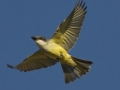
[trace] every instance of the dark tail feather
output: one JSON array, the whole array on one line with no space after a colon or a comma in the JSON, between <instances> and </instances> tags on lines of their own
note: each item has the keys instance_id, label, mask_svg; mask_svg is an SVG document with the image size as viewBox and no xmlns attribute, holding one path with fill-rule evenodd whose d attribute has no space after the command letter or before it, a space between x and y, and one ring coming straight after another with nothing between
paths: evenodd
<instances>
[{"instance_id":1,"label":"dark tail feather","mask_svg":"<svg viewBox=\"0 0 120 90\"><path fill-rule=\"evenodd\" d=\"M80 70L83 75L85 75L87 71L88 73L91 67L90 65L94 63L93 62L81 59L75 58L77 57L72 57L73 61L77 64L77 68Z\"/></svg>"},{"instance_id":2,"label":"dark tail feather","mask_svg":"<svg viewBox=\"0 0 120 90\"><path fill-rule=\"evenodd\" d=\"M72 56L73 61L77 64L77 67L72 67L66 64L61 64L64 74L65 78L65 83L68 83L72 81L73 82L76 78L80 78L83 74L84 75L89 71L90 67L90 65L93 63L90 61L88 61L80 59L73 57Z\"/></svg>"},{"instance_id":3,"label":"dark tail feather","mask_svg":"<svg viewBox=\"0 0 120 90\"><path fill-rule=\"evenodd\" d=\"M66 64L61 64L64 74L65 78L65 83L68 83L75 80L77 76L79 79L80 75L78 73L74 73L75 71L74 67L72 67Z\"/></svg>"}]
</instances>

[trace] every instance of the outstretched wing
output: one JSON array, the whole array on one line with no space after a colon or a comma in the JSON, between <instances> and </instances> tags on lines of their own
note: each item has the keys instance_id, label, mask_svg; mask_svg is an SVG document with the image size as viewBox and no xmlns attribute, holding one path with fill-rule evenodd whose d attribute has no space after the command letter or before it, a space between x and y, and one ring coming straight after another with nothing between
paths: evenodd
<instances>
[{"instance_id":1,"label":"outstretched wing","mask_svg":"<svg viewBox=\"0 0 120 90\"><path fill-rule=\"evenodd\" d=\"M52 41L58 44L63 47L66 51L68 51L73 47L77 40L79 35L82 24L86 13L86 8L87 8L83 2L79 0L76 4L73 10L70 14L58 27L56 31L52 37L51 40Z\"/></svg>"},{"instance_id":2,"label":"outstretched wing","mask_svg":"<svg viewBox=\"0 0 120 90\"><path fill-rule=\"evenodd\" d=\"M55 60L54 60L46 56L45 56L40 50L36 52L30 56L29 56L21 63L16 66L15 67L8 64L7 65L8 67L14 69L18 69L18 70L26 72L27 71L38 69L42 68L46 68L46 67L54 65L54 64L59 61Z\"/></svg>"}]
</instances>

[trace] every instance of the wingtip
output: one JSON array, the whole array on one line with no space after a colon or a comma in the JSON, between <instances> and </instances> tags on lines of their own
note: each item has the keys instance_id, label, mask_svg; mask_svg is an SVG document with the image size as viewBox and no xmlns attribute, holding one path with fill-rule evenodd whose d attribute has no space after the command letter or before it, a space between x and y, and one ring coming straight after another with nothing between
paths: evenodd
<instances>
[{"instance_id":1,"label":"wingtip","mask_svg":"<svg viewBox=\"0 0 120 90\"><path fill-rule=\"evenodd\" d=\"M85 4L87 3L82 0L77 0L75 6L75 8L79 7L85 11L86 13L87 6Z\"/></svg>"},{"instance_id":2,"label":"wingtip","mask_svg":"<svg viewBox=\"0 0 120 90\"><path fill-rule=\"evenodd\" d=\"M16 68L15 67L9 64L6 65L10 68L12 69Z\"/></svg>"}]
</instances>

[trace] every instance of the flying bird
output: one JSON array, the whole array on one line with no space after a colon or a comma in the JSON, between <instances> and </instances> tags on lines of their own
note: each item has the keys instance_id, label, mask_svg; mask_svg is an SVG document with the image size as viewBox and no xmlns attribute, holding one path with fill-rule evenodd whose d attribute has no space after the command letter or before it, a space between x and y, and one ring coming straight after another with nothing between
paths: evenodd
<instances>
[{"instance_id":1,"label":"flying bird","mask_svg":"<svg viewBox=\"0 0 120 90\"><path fill-rule=\"evenodd\" d=\"M22 62L16 66L14 66L7 64L8 67L14 69L15 69L26 72L29 71L37 69L45 68L49 66L51 66L57 63L58 62L60 62L61 65L63 70L65 79L65 83L68 83L75 80L77 78L81 78L81 76L86 74L90 70L91 66L90 65L94 62L86 60L85 60L78 58L77 58L73 56L68 53L70 50L75 44L78 38L81 28L83 21L85 17L87 11L86 10L87 7L84 2L79 0L76 4L73 10L69 15L58 27L56 31L53 36L49 39L44 38L46 37L40 36L34 36L30 37L35 41L36 44L39 48L40 49L33 54L29 56Z\"/></svg>"}]
</instances>

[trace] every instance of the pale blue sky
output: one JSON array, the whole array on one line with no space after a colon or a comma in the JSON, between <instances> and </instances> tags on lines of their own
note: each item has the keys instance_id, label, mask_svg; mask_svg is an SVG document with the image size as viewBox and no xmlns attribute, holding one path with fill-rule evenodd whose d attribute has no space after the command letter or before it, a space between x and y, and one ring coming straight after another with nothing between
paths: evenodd
<instances>
[{"instance_id":1,"label":"pale blue sky","mask_svg":"<svg viewBox=\"0 0 120 90\"><path fill-rule=\"evenodd\" d=\"M71 55L81 58L93 61L92 67L90 71L87 75L82 77L82 79L78 79L73 82L74 83L66 84L65 85L63 72L61 67L59 63L51 67L33 71L27 72L26 73L15 70L10 69L5 65L8 63L14 65L16 65L21 62L29 55L33 53L38 50L38 48L30 37L38 35L44 36L50 38L55 31L58 25L67 17L74 7L76 0L0 0L0 74L0 90L76 90L120 90L120 39L120 0L84 0L88 7L86 16L83 25L81 33L76 45L70 52Z\"/></svg>"}]
</instances>

